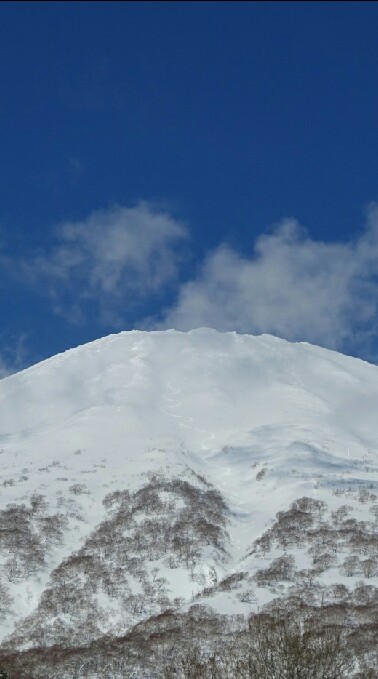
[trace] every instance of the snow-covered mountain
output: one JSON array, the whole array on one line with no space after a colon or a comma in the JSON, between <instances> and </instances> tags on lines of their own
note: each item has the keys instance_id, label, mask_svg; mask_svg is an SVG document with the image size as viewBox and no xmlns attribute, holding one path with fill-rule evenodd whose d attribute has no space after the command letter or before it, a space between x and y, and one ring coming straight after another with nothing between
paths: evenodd
<instances>
[{"instance_id":1,"label":"snow-covered mountain","mask_svg":"<svg viewBox=\"0 0 378 679\"><path fill-rule=\"evenodd\" d=\"M364 584L377 586L378 394L378 367L365 362L305 343L294 344L266 335L256 337L203 329L188 332L123 332L66 352L0 381L0 563L1 567L0 610L5 648L27 649L64 644L79 646L108 635L119 638L144 621L168 609L185 614L194 603L205 603L220 614L248 614L277 598L309 590L335 600L335 586L352 592Z\"/></svg>"}]
</instances>

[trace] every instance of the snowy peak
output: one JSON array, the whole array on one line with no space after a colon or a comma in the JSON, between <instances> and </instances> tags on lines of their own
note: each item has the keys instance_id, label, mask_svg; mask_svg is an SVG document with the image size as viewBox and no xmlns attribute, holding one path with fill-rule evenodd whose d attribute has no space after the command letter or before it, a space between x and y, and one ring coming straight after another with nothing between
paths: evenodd
<instances>
[{"instance_id":1,"label":"snowy peak","mask_svg":"<svg viewBox=\"0 0 378 679\"><path fill-rule=\"evenodd\" d=\"M161 468L179 469L185 463L200 473L210 474L210 480L233 502L236 497L246 511L250 511L250 476L263 471L272 488L285 476L288 493L313 489L314 478L322 474L331 480L347 473L358 479L369 474L363 467L377 462L378 438L378 368L362 361L306 344L293 344L267 335L256 337L201 329L189 332L126 332L108 337L59 355L0 382L0 444L3 450L3 470L6 477L12 473L15 459L19 468L48 468L57 461L76 474L102 466L101 483L126 482L130 484L135 476ZM54 494L57 490L51 476L39 472L32 483ZM87 482L96 494L102 492L97 475L88 474ZM11 502L24 493L16 483L9 492ZM80 449L80 457L73 455Z\"/></svg>"},{"instance_id":2,"label":"snowy peak","mask_svg":"<svg viewBox=\"0 0 378 679\"><path fill-rule=\"evenodd\" d=\"M120 635L170 607L183 614L193 602L206 602L222 614L247 613L298 587L309 577L320 589L333 583L356 584L366 570L370 579L374 577L376 496L378 485L378 368L365 362L307 344L294 344L266 335L256 337L203 329L188 332L123 332L61 354L0 382L0 475L3 488L0 507L0 564L6 584L0 594L3 632L12 648L43 647L61 643L91 643L105 634ZM338 557L327 555L326 548L339 544ZM343 561L351 555L356 560L349 569ZM359 562L358 549L367 557Z\"/></svg>"},{"instance_id":3,"label":"snowy peak","mask_svg":"<svg viewBox=\"0 0 378 679\"><path fill-rule=\"evenodd\" d=\"M139 420L147 425L150 417L166 432L177 433L177 421L193 418L192 427L181 427L179 438L198 441L196 426L214 424L217 430L216 435L222 444L236 441L227 441L226 426L249 431L263 426L290 425L302 427L306 424L339 426L341 434L364 441L364 445L373 445L378 439L378 428L374 417L378 403L378 368L359 360L306 344L294 344L269 336L253 337L202 329L186 333L173 331L159 332L126 332L104 338L57 356L1 381L0 388L0 435L26 435L29 430L42 429L70 419L74 421L85 415L93 420L112 411L128 413L130 420Z\"/></svg>"},{"instance_id":4,"label":"snowy peak","mask_svg":"<svg viewBox=\"0 0 378 679\"><path fill-rule=\"evenodd\" d=\"M257 337L201 329L189 332L126 332L107 337L57 356L0 382L0 444L4 451L4 465L17 463L20 468L47 467L57 461L78 474L83 464L89 469L99 469L93 465L105 465L101 481L110 484L115 473L119 482L163 467L176 468L185 463L200 473L210 474L210 479L232 502L236 497L245 509L250 509L249 486L251 474L262 471L273 487L292 469L297 469L297 482L291 474L287 489L300 485L312 489L315 477L323 473L333 480L346 472L354 477L364 476L362 467L377 462L378 438L378 368L362 361L306 344L293 344L268 335ZM56 487L40 473L32 482L49 487L49 492L55 493ZM89 473L87 483L100 493L99 480ZM11 501L23 490L13 487ZM73 456L76 450L82 451L80 458Z\"/></svg>"}]
</instances>

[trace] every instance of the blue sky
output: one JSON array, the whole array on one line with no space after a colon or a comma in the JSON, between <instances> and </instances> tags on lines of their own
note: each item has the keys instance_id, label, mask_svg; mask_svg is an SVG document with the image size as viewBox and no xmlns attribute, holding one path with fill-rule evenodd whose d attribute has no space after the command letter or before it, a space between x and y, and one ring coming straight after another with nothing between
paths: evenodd
<instances>
[{"instance_id":1,"label":"blue sky","mask_svg":"<svg viewBox=\"0 0 378 679\"><path fill-rule=\"evenodd\" d=\"M4 375L71 347L122 329L175 327L186 330L201 325L253 333L268 332L291 340L308 341L376 361L378 356L378 152L377 132L378 110L378 2L122 2L2 2L0 10L0 371Z\"/></svg>"}]
</instances>

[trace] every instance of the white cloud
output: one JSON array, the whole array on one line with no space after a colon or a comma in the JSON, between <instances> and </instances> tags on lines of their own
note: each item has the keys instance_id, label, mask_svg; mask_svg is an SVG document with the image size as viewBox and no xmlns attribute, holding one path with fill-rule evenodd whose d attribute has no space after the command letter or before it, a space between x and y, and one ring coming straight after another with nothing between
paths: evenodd
<instances>
[{"instance_id":1,"label":"white cloud","mask_svg":"<svg viewBox=\"0 0 378 679\"><path fill-rule=\"evenodd\" d=\"M208 255L198 276L181 286L176 306L168 311L161 327L173 327L184 330L206 325L222 330L234 330L245 333L270 333L292 340L308 341L334 348L363 344L367 346L369 339L377 340L378 275L378 207L371 206L366 231L355 242L329 243L313 240L294 220L283 221L271 234L258 237L250 257L238 253L226 245L221 245Z\"/></svg>"},{"instance_id":2,"label":"white cloud","mask_svg":"<svg viewBox=\"0 0 378 679\"><path fill-rule=\"evenodd\" d=\"M0 353L0 379L1 379L9 375L12 371L8 366L3 356Z\"/></svg>"},{"instance_id":3,"label":"white cloud","mask_svg":"<svg viewBox=\"0 0 378 679\"><path fill-rule=\"evenodd\" d=\"M27 351L25 346L27 335L24 333L17 338L13 338L12 342L4 340L3 336L0 335L1 350L0 353L0 379L8 376L22 369L25 365L25 360L27 355Z\"/></svg>"},{"instance_id":4,"label":"white cloud","mask_svg":"<svg viewBox=\"0 0 378 679\"><path fill-rule=\"evenodd\" d=\"M36 286L48 292L54 301L55 311L70 316L71 320L82 320L86 303L95 302L104 317L115 316L119 311L120 305L125 304L133 307L139 301L160 291L176 278L180 259L178 246L186 237L186 230L181 224L167 213L154 209L145 202L131 208L117 206L107 210L95 211L84 221L64 223L55 229L56 242L53 247L18 263L20 276Z\"/></svg>"},{"instance_id":5,"label":"white cloud","mask_svg":"<svg viewBox=\"0 0 378 679\"><path fill-rule=\"evenodd\" d=\"M170 215L143 202L133 207L118 207L94 212L85 220L62 224L55 229L55 241L52 246L21 260L0 255L0 263L9 275L18 275L19 283L33 285L38 291L48 295L54 311L73 322L84 322L98 317L113 327L127 327L154 306L154 318L140 320L139 327L172 327L183 330L204 326L253 334L270 333L295 341L307 341L345 351L351 351L372 359L376 359L378 342L378 206L370 207L366 229L354 241L322 242L313 238L293 220L285 220L270 233L258 237L249 253L240 253L223 243L207 255L197 275L180 285L180 266L183 261L183 247L188 236L186 228ZM176 304L167 310L161 322L157 322L167 290L171 294L176 290Z\"/></svg>"}]
</instances>

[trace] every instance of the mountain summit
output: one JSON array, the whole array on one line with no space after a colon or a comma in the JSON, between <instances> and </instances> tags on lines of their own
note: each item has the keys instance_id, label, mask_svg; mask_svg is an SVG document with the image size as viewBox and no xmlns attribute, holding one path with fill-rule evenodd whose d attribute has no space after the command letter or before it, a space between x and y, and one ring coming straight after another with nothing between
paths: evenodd
<instances>
[{"instance_id":1,"label":"mountain summit","mask_svg":"<svg viewBox=\"0 0 378 679\"><path fill-rule=\"evenodd\" d=\"M185 616L194 604L205 604L218 615L246 615L315 583L319 597L332 599L332 587L357 588L365 578L376 587L377 566L378 408L378 367L307 343L293 344L269 335L251 336L200 329L189 332L122 332L73 349L0 381L0 457L2 486L0 520L2 584L0 594L4 647L10 653L58 646L82 647L110 635L115 640L167 610Z\"/></svg>"}]
</instances>

